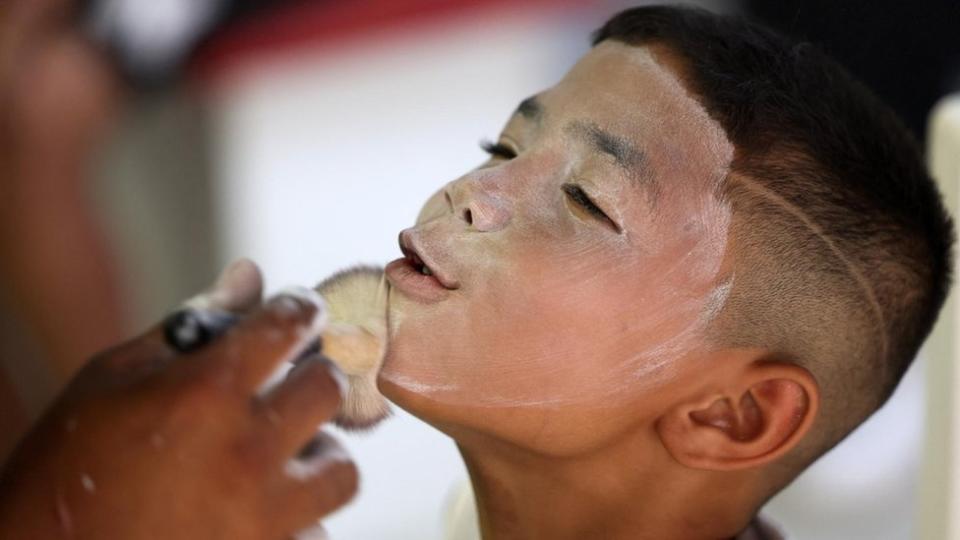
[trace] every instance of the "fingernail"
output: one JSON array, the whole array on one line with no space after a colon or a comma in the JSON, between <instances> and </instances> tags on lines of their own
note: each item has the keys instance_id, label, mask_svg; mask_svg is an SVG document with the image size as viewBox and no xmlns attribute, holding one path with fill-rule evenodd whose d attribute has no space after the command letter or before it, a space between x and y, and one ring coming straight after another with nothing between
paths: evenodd
<instances>
[{"instance_id":1,"label":"fingernail","mask_svg":"<svg viewBox=\"0 0 960 540\"><path fill-rule=\"evenodd\" d=\"M291 286L280 290L276 296L271 300L271 304L284 309L288 309L293 313L299 313L305 305L314 305L315 311L308 333L314 337L319 336L321 331L326 327L329 316L326 304L322 297L312 289L300 286Z\"/></svg>"},{"instance_id":2,"label":"fingernail","mask_svg":"<svg viewBox=\"0 0 960 540\"><path fill-rule=\"evenodd\" d=\"M214 286L214 290L221 291L248 291L257 293L258 297L262 286L262 274L258 266L252 261L246 258L242 258L234 261L225 268L216 281Z\"/></svg>"},{"instance_id":3,"label":"fingernail","mask_svg":"<svg viewBox=\"0 0 960 540\"><path fill-rule=\"evenodd\" d=\"M345 398L349 389L349 383L348 378L338 366L328 358L317 353L302 356L297 361L294 367L287 373L287 377L293 377L300 371L313 363L320 363L325 365L334 381L337 385L341 399Z\"/></svg>"},{"instance_id":4,"label":"fingernail","mask_svg":"<svg viewBox=\"0 0 960 540\"><path fill-rule=\"evenodd\" d=\"M235 261L228 265L220 274L211 288L191 298L184 303L185 307L201 310L217 309L227 311L241 311L259 304L262 293L262 275L257 265L250 260L243 258Z\"/></svg>"},{"instance_id":5,"label":"fingernail","mask_svg":"<svg viewBox=\"0 0 960 540\"><path fill-rule=\"evenodd\" d=\"M309 442L296 458L288 460L285 466L285 473L290 477L302 481L310 479L328 467L339 464L351 464L350 456L340 443L325 433L319 433L316 437Z\"/></svg>"}]
</instances>

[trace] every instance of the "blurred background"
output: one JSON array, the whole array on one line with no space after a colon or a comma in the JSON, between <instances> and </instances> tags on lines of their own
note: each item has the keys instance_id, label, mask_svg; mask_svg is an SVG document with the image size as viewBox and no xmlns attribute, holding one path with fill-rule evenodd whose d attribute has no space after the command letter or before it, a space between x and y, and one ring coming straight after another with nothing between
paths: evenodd
<instances>
[{"instance_id":1,"label":"blurred background","mask_svg":"<svg viewBox=\"0 0 960 540\"><path fill-rule=\"evenodd\" d=\"M119 83L97 101L111 120L93 132L39 131L26 141L36 163L3 181L0 307L0 416L5 434L17 433L38 415L63 382L90 354L152 322L207 285L227 262L242 255L258 261L272 291L289 284L313 284L338 269L360 262L382 264L399 256L396 234L409 225L430 193L485 160L477 141L495 137L519 100L555 83L589 46L589 33L618 10L639 3L617 1L397 0L236 2L229 24L195 43L181 37L210 13L190 11L204 2L142 1L88 3L87 32L107 44L136 92ZM949 477L943 450L950 437L934 412L949 407L949 379L922 354L891 400L879 413L769 504L765 513L796 539L873 539L946 538L942 521ZM700 5L715 11L748 14L790 34L819 43L894 106L921 141L927 137L930 111L939 98L958 88L960 11L956 2L703 0ZM339 434L363 471L359 498L327 522L332 538L441 539L443 501L466 474L452 441L400 410L374 434ZM20 108L43 122L45 109ZM76 113L62 98L50 103ZM0 450L2 456L13 441L8 436Z\"/></svg>"}]
</instances>

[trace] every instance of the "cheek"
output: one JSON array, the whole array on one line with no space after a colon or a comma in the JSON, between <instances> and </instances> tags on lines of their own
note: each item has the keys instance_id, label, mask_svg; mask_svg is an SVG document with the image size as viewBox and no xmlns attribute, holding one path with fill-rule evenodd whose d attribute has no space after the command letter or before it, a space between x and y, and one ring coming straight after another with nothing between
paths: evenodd
<instances>
[{"instance_id":1,"label":"cheek","mask_svg":"<svg viewBox=\"0 0 960 540\"><path fill-rule=\"evenodd\" d=\"M687 209L678 216L697 216L693 219L661 219L658 224L659 245L651 244L652 250L614 243L608 237L583 235L575 242L557 245L548 243L531 244L515 258L518 264L511 270L524 281L512 298L503 298L504 304L512 307L508 318L514 328L523 328L524 340L517 345L517 357L559 386L566 381L562 401L588 401L598 394L632 396L671 377L671 361L702 345L702 330L712 312L725 301L726 286L717 287L717 278L725 252L727 215L719 211L715 199L706 198L700 208Z\"/></svg>"},{"instance_id":2,"label":"cheek","mask_svg":"<svg viewBox=\"0 0 960 540\"><path fill-rule=\"evenodd\" d=\"M590 256L572 257L568 253L541 249L548 242L511 252L486 269L484 279L471 288L469 296L451 296L450 300L428 307L391 300L394 332L381 378L436 401L457 405L504 406L552 405L598 399L607 394L609 381L623 379L608 369L598 371L600 357L608 357L617 346L619 328L613 314L620 312L610 299L618 302L624 296L596 288L609 280L599 273L601 258Z\"/></svg>"},{"instance_id":3,"label":"cheek","mask_svg":"<svg viewBox=\"0 0 960 540\"><path fill-rule=\"evenodd\" d=\"M535 260L553 260L546 268L532 262L522 274L538 277L526 287L533 292L525 296L523 304L515 304L517 321L530 317L526 342L522 346L527 358L540 358L543 366L555 373L562 367L566 377L580 389L578 396L585 399L591 392L615 393L621 382L629 381L635 388L636 376L648 371L642 363L653 358L656 346L683 331L691 311L668 275L647 272L651 261L594 243L592 247L582 247L573 254L565 253L558 257L530 257Z\"/></svg>"},{"instance_id":4,"label":"cheek","mask_svg":"<svg viewBox=\"0 0 960 540\"><path fill-rule=\"evenodd\" d=\"M636 292L617 284L626 282L623 269L633 261L612 259L610 249L583 246L563 251L544 249L547 243L539 243L505 258L511 262L492 270L482 284L471 291L471 298L459 299L418 312L399 326L382 377L397 385L447 404L481 406L554 406L566 404L601 404L635 386L634 349L637 339L650 340L651 327L631 328L625 319L636 307L624 301Z\"/></svg>"},{"instance_id":5,"label":"cheek","mask_svg":"<svg viewBox=\"0 0 960 540\"><path fill-rule=\"evenodd\" d=\"M449 300L430 307L395 302L395 331L382 377L394 384L438 402L453 405L486 406L557 406L567 404L610 406L630 400L671 378L671 360L683 355L699 344L699 331L723 252L704 228L674 226L655 251L620 245L603 236L588 234L550 238L544 233L512 236L494 259L484 264L468 293L454 293Z\"/></svg>"}]
</instances>

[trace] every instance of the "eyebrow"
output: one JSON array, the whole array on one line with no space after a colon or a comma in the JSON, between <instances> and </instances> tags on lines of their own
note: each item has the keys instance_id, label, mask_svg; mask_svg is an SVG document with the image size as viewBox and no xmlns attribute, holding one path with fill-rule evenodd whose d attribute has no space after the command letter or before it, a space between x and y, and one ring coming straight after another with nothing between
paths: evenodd
<instances>
[{"instance_id":1,"label":"eyebrow","mask_svg":"<svg viewBox=\"0 0 960 540\"><path fill-rule=\"evenodd\" d=\"M570 125L571 131L582 138L586 139L596 150L612 156L620 167L629 172L634 172L645 163L646 159L644 152L637 148L630 142L623 138L608 132L596 125L584 122L575 122Z\"/></svg>"},{"instance_id":2,"label":"eyebrow","mask_svg":"<svg viewBox=\"0 0 960 540\"><path fill-rule=\"evenodd\" d=\"M585 137L598 151L611 155L622 168L631 170L643 164L645 157L644 153L633 146L629 141L605 131L598 126L583 122L575 122L571 127L575 133ZM537 121L541 119L544 113L544 107L535 95L520 101L515 113L531 121Z\"/></svg>"},{"instance_id":3,"label":"eyebrow","mask_svg":"<svg viewBox=\"0 0 960 540\"><path fill-rule=\"evenodd\" d=\"M619 167L627 173L630 179L644 189L651 205L656 205L661 193L660 183L649 168L643 166L647 161L647 155L625 138L609 133L593 123L581 121L575 121L569 125L567 129L571 130L575 135L586 140L598 151L612 156Z\"/></svg>"},{"instance_id":4,"label":"eyebrow","mask_svg":"<svg viewBox=\"0 0 960 540\"><path fill-rule=\"evenodd\" d=\"M541 119L543 115L543 106L536 96L532 96L521 101L516 110L515 114L518 114L529 120L537 121Z\"/></svg>"},{"instance_id":5,"label":"eyebrow","mask_svg":"<svg viewBox=\"0 0 960 540\"><path fill-rule=\"evenodd\" d=\"M595 124L583 121L576 121L566 127L577 136L588 141L597 151L607 154L613 157L618 166L628 173L635 173L644 166L647 160L646 154L624 138L607 132ZM545 112L543 104L536 96L531 96L520 102L514 114L531 121L541 121ZM659 197L660 188L656 179L651 177L648 171L642 171L641 182L654 203Z\"/></svg>"}]
</instances>

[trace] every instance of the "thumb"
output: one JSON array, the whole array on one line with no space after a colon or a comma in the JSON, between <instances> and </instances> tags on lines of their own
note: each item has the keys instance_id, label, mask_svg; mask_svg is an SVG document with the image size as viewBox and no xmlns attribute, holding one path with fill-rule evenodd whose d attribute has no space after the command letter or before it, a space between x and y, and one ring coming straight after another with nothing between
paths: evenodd
<instances>
[{"instance_id":1,"label":"thumb","mask_svg":"<svg viewBox=\"0 0 960 540\"><path fill-rule=\"evenodd\" d=\"M95 356L88 371L102 378L105 372L110 374L110 379L115 380L119 377L136 378L169 362L173 357L178 340L168 336L180 334L184 322L179 319L189 312L194 312L200 315L223 313L234 315L242 315L260 306L263 284L262 275L256 264L247 259L240 259L227 266L210 289L186 301L183 308L169 316L162 322L138 337L116 346Z\"/></svg>"},{"instance_id":2,"label":"thumb","mask_svg":"<svg viewBox=\"0 0 960 540\"><path fill-rule=\"evenodd\" d=\"M263 282L262 273L256 264L250 260L244 258L235 261L226 267L211 288L185 302L184 307L204 311L225 311L237 314L244 314L250 312L261 304L262 300Z\"/></svg>"}]
</instances>

